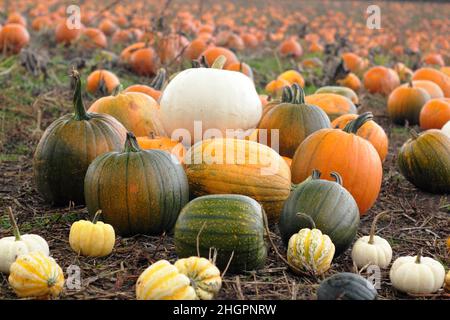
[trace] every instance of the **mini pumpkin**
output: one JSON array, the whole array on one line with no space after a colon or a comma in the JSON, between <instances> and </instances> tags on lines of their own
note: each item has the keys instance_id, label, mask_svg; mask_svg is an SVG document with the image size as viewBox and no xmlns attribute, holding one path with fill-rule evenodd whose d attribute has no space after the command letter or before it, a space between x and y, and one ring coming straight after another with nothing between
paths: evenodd
<instances>
[{"instance_id":1,"label":"mini pumpkin","mask_svg":"<svg viewBox=\"0 0 450 320\"><path fill-rule=\"evenodd\" d=\"M8 279L10 285L18 297L24 298L29 297L57 297L62 291L64 284L64 276L61 268L52 257L49 257L40 251L36 251L31 253L19 256L15 262L11 265L10 272Z\"/></svg>"},{"instance_id":2,"label":"mini pumpkin","mask_svg":"<svg viewBox=\"0 0 450 320\"><path fill-rule=\"evenodd\" d=\"M90 257L102 257L110 254L114 246L115 238L114 228L110 225L97 220L101 214L101 210L98 210L93 219L92 222L87 220L81 220L73 223L70 229L69 240L69 244L74 251L79 254Z\"/></svg>"}]
</instances>

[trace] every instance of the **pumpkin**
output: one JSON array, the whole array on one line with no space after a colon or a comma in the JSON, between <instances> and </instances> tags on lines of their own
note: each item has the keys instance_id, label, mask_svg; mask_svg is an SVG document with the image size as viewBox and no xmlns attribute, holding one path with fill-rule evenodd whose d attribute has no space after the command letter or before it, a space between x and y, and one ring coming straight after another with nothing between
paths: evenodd
<instances>
[{"instance_id":1,"label":"pumpkin","mask_svg":"<svg viewBox=\"0 0 450 320\"><path fill-rule=\"evenodd\" d=\"M147 268L139 277L136 284L136 298L139 300L196 300L197 296L189 278L185 275L179 272L177 268L165 260L160 260Z\"/></svg>"},{"instance_id":2,"label":"pumpkin","mask_svg":"<svg viewBox=\"0 0 450 320\"><path fill-rule=\"evenodd\" d=\"M152 81L149 86L143 85L132 85L123 90L124 93L131 92L139 92L144 93L148 95L154 99L154 100L159 101L160 98L162 94L162 91L161 91L166 79L166 73L165 69L161 68L158 72L154 79Z\"/></svg>"},{"instance_id":3,"label":"pumpkin","mask_svg":"<svg viewBox=\"0 0 450 320\"><path fill-rule=\"evenodd\" d=\"M94 28L87 28L83 29L82 34L80 40L81 45L85 48L91 49L100 48L106 48L107 46L107 39L105 35L100 29Z\"/></svg>"},{"instance_id":4,"label":"pumpkin","mask_svg":"<svg viewBox=\"0 0 450 320\"><path fill-rule=\"evenodd\" d=\"M292 182L297 183L302 182L309 176L313 169L320 170L328 180L332 171L339 173L343 179L343 186L352 194L358 205L360 214L363 215L374 203L379 193L382 180L382 166L380 158L376 150L371 143L356 134L359 129L368 121L372 120L373 116L370 112L361 115L356 119L347 124L343 130L337 129L322 129L312 134L302 142L294 155L291 166L292 174ZM329 232L325 233L331 236Z\"/></svg>"},{"instance_id":5,"label":"pumpkin","mask_svg":"<svg viewBox=\"0 0 450 320\"><path fill-rule=\"evenodd\" d=\"M265 91L269 94L273 96L277 97L281 96L283 91L284 87L288 87L291 85L290 82L284 79L280 78L278 78L278 79L270 81L265 87Z\"/></svg>"},{"instance_id":6,"label":"pumpkin","mask_svg":"<svg viewBox=\"0 0 450 320\"><path fill-rule=\"evenodd\" d=\"M158 57L153 48L149 47L145 47L137 50L132 53L130 57L130 65L133 71L138 74L144 76L151 76L155 75L158 69L159 64Z\"/></svg>"},{"instance_id":7,"label":"pumpkin","mask_svg":"<svg viewBox=\"0 0 450 320\"><path fill-rule=\"evenodd\" d=\"M138 136L145 136L152 132L158 135L165 136L164 128L160 118L161 118L158 104L154 99L147 95L139 92L119 92L118 94L110 96L103 97L95 101L88 110L90 112L103 113L112 116L122 123L127 130L132 132Z\"/></svg>"},{"instance_id":8,"label":"pumpkin","mask_svg":"<svg viewBox=\"0 0 450 320\"><path fill-rule=\"evenodd\" d=\"M364 75L364 86L368 92L373 93L371 94L378 93L387 96L397 87L401 84L398 76L396 72L392 69L381 66L376 66L369 69Z\"/></svg>"},{"instance_id":9,"label":"pumpkin","mask_svg":"<svg viewBox=\"0 0 450 320\"><path fill-rule=\"evenodd\" d=\"M118 26L111 20L107 18L105 18L99 23L98 28L107 36L111 36L118 30Z\"/></svg>"},{"instance_id":10,"label":"pumpkin","mask_svg":"<svg viewBox=\"0 0 450 320\"><path fill-rule=\"evenodd\" d=\"M399 151L398 156L398 166L403 176L409 181L417 187L426 191L434 193L450 193L450 137L439 130L431 129L419 134L412 130L411 132L412 138L406 141Z\"/></svg>"},{"instance_id":11,"label":"pumpkin","mask_svg":"<svg viewBox=\"0 0 450 320\"><path fill-rule=\"evenodd\" d=\"M445 275L445 270L441 263L429 257L422 257L420 252L417 256L405 256L397 258L394 262L390 270L389 276L393 287L402 292L417 294L429 294L438 291L444 283Z\"/></svg>"},{"instance_id":12,"label":"pumpkin","mask_svg":"<svg viewBox=\"0 0 450 320\"><path fill-rule=\"evenodd\" d=\"M113 152L107 153L95 159L89 167L86 176L84 188L88 211L92 214L102 209L104 222L111 224L119 235L150 234L160 234L165 231L170 231L173 227L181 209L188 201L189 192L187 179L183 169L179 163L173 161L168 153L160 150L141 150L133 134L128 132L123 152Z\"/></svg>"},{"instance_id":13,"label":"pumpkin","mask_svg":"<svg viewBox=\"0 0 450 320\"><path fill-rule=\"evenodd\" d=\"M165 151L169 153L175 157L182 164L184 157L186 153L186 150L180 141L176 141L171 139L167 137L156 136L152 133L150 133L150 136L140 137L136 138L138 143L141 148L145 150L156 149Z\"/></svg>"},{"instance_id":14,"label":"pumpkin","mask_svg":"<svg viewBox=\"0 0 450 320\"><path fill-rule=\"evenodd\" d=\"M446 275L445 280L445 285L444 287L445 291L450 292L450 269Z\"/></svg>"},{"instance_id":15,"label":"pumpkin","mask_svg":"<svg viewBox=\"0 0 450 320\"><path fill-rule=\"evenodd\" d=\"M253 80L253 72L251 68L248 64L241 62L237 62L239 63L234 63L229 65L226 69L227 70L233 71L240 72L244 74Z\"/></svg>"},{"instance_id":16,"label":"pumpkin","mask_svg":"<svg viewBox=\"0 0 450 320\"><path fill-rule=\"evenodd\" d=\"M26 27L27 23L27 21L25 17L23 16L18 12L13 12L8 15L8 20L7 18L6 24L10 24L12 23L19 24L25 27Z\"/></svg>"},{"instance_id":17,"label":"pumpkin","mask_svg":"<svg viewBox=\"0 0 450 320\"><path fill-rule=\"evenodd\" d=\"M61 268L52 257L50 257L39 251L35 251L30 253L19 256L15 262L11 265L9 278L8 279L10 285L18 297L24 298L29 297L57 297L62 291L64 283L64 276Z\"/></svg>"},{"instance_id":18,"label":"pumpkin","mask_svg":"<svg viewBox=\"0 0 450 320\"><path fill-rule=\"evenodd\" d=\"M419 120L421 130L434 129L441 129L450 119L450 98L443 98L439 99L432 99L427 102L423 107L420 113Z\"/></svg>"},{"instance_id":19,"label":"pumpkin","mask_svg":"<svg viewBox=\"0 0 450 320\"><path fill-rule=\"evenodd\" d=\"M374 121L370 120L360 127L357 131L357 135L367 140L374 146L378 153L382 162L386 158L388 151L388 145L389 143L388 138L383 128ZM331 127L334 128L344 129L347 124L355 119L359 116L355 114L347 114L341 116L337 118L331 123Z\"/></svg>"},{"instance_id":20,"label":"pumpkin","mask_svg":"<svg viewBox=\"0 0 450 320\"><path fill-rule=\"evenodd\" d=\"M144 42L137 42L126 47L126 48L122 50L120 55L120 59L123 63L128 64L131 62L131 57L133 53L140 49L142 49L146 47L146 43Z\"/></svg>"},{"instance_id":21,"label":"pumpkin","mask_svg":"<svg viewBox=\"0 0 450 320\"><path fill-rule=\"evenodd\" d=\"M209 194L241 194L251 197L261 203L267 213L269 220L278 220L284 202L289 195L291 186L290 171L285 161L272 149L262 144L252 141L228 138L224 139L215 138L204 140L194 145L188 150L184 160L186 173L188 178L192 197L196 197Z\"/></svg>"},{"instance_id":22,"label":"pumpkin","mask_svg":"<svg viewBox=\"0 0 450 320\"><path fill-rule=\"evenodd\" d=\"M342 58L344 62L345 67L349 70L354 73L360 73L366 68L364 60L361 57L356 54L351 52L347 52L342 54Z\"/></svg>"},{"instance_id":23,"label":"pumpkin","mask_svg":"<svg viewBox=\"0 0 450 320\"><path fill-rule=\"evenodd\" d=\"M303 77L298 71L294 70L289 70L282 73L278 76L278 79L282 79L287 81L291 84L290 85L296 84L301 87L303 88L305 85L305 81Z\"/></svg>"},{"instance_id":24,"label":"pumpkin","mask_svg":"<svg viewBox=\"0 0 450 320\"><path fill-rule=\"evenodd\" d=\"M356 114L357 112L356 107L351 100L341 95L336 94L332 93L323 93L321 94L316 94L310 95L305 98L306 103L318 106L327 114L331 121L340 116L344 114Z\"/></svg>"},{"instance_id":25,"label":"pumpkin","mask_svg":"<svg viewBox=\"0 0 450 320\"><path fill-rule=\"evenodd\" d=\"M377 292L372 283L367 280L358 274L344 272L333 275L321 282L317 292L317 296L318 300L375 300L377 297Z\"/></svg>"},{"instance_id":26,"label":"pumpkin","mask_svg":"<svg viewBox=\"0 0 450 320\"><path fill-rule=\"evenodd\" d=\"M442 89L435 83L431 81L427 80L417 80L413 81L409 81L409 82L402 85L401 87L411 87L412 83L412 87L424 89L429 94L431 99L438 98L443 98L444 96Z\"/></svg>"},{"instance_id":27,"label":"pumpkin","mask_svg":"<svg viewBox=\"0 0 450 320\"><path fill-rule=\"evenodd\" d=\"M376 224L380 216L386 212L382 212L375 217L372 224L369 236L364 236L358 239L353 246L352 251L352 259L354 264L359 268L361 268L367 265L375 265L381 268L387 268L392 260L392 249L389 243L384 239L376 235L375 234L375 230Z\"/></svg>"},{"instance_id":28,"label":"pumpkin","mask_svg":"<svg viewBox=\"0 0 450 320\"><path fill-rule=\"evenodd\" d=\"M300 212L307 215L314 221L315 226L323 233L329 236L336 248L336 255L340 254L348 248L356 235L359 223L359 213L357 205L355 201L348 191L342 187L342 181L340 175L333 172L332 175L336 182L320 179L321 173L315 169L310 177L295 187L284 204L284 205L279 221L279 228L282 240L287 244L292 235L296 233L301 229L311 225L310 220L296 214Z\"/></svg>"},{"instance_id":29,"label":"pumpkin","mask_svg":"<svg viewBox=\"0 0 450 320\"><path fill-rule=\"evenodd\" d=\"M407 67L407 66L402 63L399 62L394 65L394 70L398 75L401 82L407 82L411 81L411 78L413 74L413 71Z\"/></svg>"},{"instance_id":30,"label":"pumpkin","mask_svg":"<svg viewBox=\"0 0 450 320\"><path fill-rule=\"evenodd\" d=\"M302 229L297 233L291 236L288 244L287 255L287 259L290 265L295 267L294 272L298 269L320 275L326 272L331 267L331 263L335 252L335 247L328 235L323 234L320 230L315 228L314 220L309 216L305 214L301 214L311 223L311 229L307 228Z\"/></svg>"},{"instance_id":31,"label":"pumpkin","mask_svg":"<svg viewBox=\"0 0 450 320\"><path fill-rule=\"evenodd\" d=\"M336 83L341 86L350 88L351 89L356 92L358 92L361 88L362 87L361 80L353 73L349 73L345 78L337 80Z\"/></svg>"},{"instance_id":32,"label":"pumpkin","mask_svg":"<svg viewBox=\"0 0 450 320\"><path fill-rule=\"evenodd\" d=\"M442 127L441 131L449 137L450 137L450 120Z\"/></svg>"},{"instance_id":33,"label":"pumpkin","mask_svg":"<svg viewBox=\"0 0 450 320\"><path fill-rule=\"evenodd\" d=\"M400 124L404 124L406 120L410 125L419 123L419 117L421 110L424 105L430 98L430 96L426 90L418 87L414 87L411 81L408 87L397 87L389 96L387 106L389 118L395 123Z\"/></svg>"},{"instance_id":34,"label":"pumpkin","mask_svg":"<svg viewBox=\"0 0 450 320\"><path fill-rule=\"evenodd\" d=\"M67 26L67 22L65 18L56 26L55 33L55 38L57 43L61 43L67 45L75 41L81 36L83 28L83 25L79 28L70 28Z\"/></svg>"},{"instance_id":35,"label":"pumpkin","mask_svg":"<svg viewBox=\"0 0 450 320\"><path fill-rule=\"evenodd\" d=\"M79 254L90 257L101 257L111 254L115 241L115 235L114 228L110 225L97 220L101 214L101 210L98 210L94 216L92 222L87 220L81 220L72 224L69 235L69 244L74 251Z\"/></svg>"},{"instance_id":36,"label":"pumpkin","mask_svg":"<svg viewBox=\"0 0 450 320\"><path fill-rule=\"evenodd\" d=\"M291 57L295 58L299 57L303 54L303 50L301 44L293 38L289 38L291 39L284 40L280 45L278 49L278 51L282 57Z\"/></svg>"},{"instance_id":37,"label":"pumpkin","mask_svg":"<svg viewBox=\"0 0 450 320\"><path fill-rule=\"evenodd\" d=\"M73 101L74 113L63 116L53 122L45 131L36 149L33 160L35 182L38 191L47 202L66 205L70 201L80 204L84 203L84 177L90 163L98 156L109 151L121 149L125 140L126 130L116 119L108 115L92 113L86 113L81 96L81 80L78 72L72 71L72 77L76 80Z\"/></svg>"},{"instance_id":38,"label":"pumpkin","mask_svg":"<svg viewBox=\"0 0 450 320\"><path fill-rule=\"evenodd\" d=\"M416 70L413 75L412 80L429 80L435 83L441 88L443 92L445 97L450 98L450 76L449 76L442 72L438 70L431 68L421 68L417 70Z\"/></svg>"},{"instance_id":39,"label":"pumpkin","mask_svg":"<svg viewBox=\"0 0 450 320\"><path fill-rule=\"evenodd\" d=\"M262 108L261 102L251 79L241 73L227 70L221 70L224 61L222 55L212 68L191 68L178 73L166 87L160 100L163 124L168 134L173 138L177 134L185 135L182 143L196 142L203 139L203 132L221 132L222 136L226 136L227 129L249 130L256 127L261 117ZM194 130L196 122L200 122L202 131Z\"/></svg>"},{"instance_id":40,"label":"pumpkin","mask_svg":"<svg viewBox=\"0 0 450 320\"><path fill-rule=\"evenodd\" d=\"M303 90L298 84L294 84L292 88L286 87L281 103L273 107L261 120L257 128L266 130L267 136L267 145L273 147L272 142L272 136L274 133L279 135L279 154L283 156L292 157L300 144L307 136L316 131L325 128L330 128L330 122L328 117L324 111L318 107L313 105L305 104L304 94Z\"/></svg>"},{"instance_id":41,"label":"pumpkin","mask_svg":"<svg viewBox=\"0 0 450 320\"><path fill-rule=\"evenodd\" d=\"M200 54L200 56L204 56L208 66L212 66L218 57L223 56L226 58L226 62L223 66L225 69L231 65L239 62L239 61L235 54L230 50L226 48L222 47L213 47L215 46L208 48Z\"/></svg>"},{"instance_id":42,"label":"pumpkin","mask_svg":"<svg viewBox=\"0 0 450 320\"><path fill-rule=\"evenodd\" d=\"M341 95L351 100L354 104L358 104L359 100L357 94L351 89L346 87L338 86L326 86L320 88L316 90L315 94L330 93Z\"/></svg>"},{"instance_id":43,"label":"pumpkin","mask_svg":"<svg viewBox=\"0 0 450 320\"><path fill-rule=\"evenodd\" d=\"M3 52L7 54L15 54L19 53L21 49L29 43L30 36L26 28L20 24L14 23L9 23L4 26L0 30L0 52Z\"/></svg>"},{"instance_id":44,"label":"pumpkin","mask_svg":"<svg viewBox=\"0 0 450 320\"><path fill-rule=\"evenodd\" d=\"M437 53L428 53L423 57L422 61L424 64L440 66L441 67L445 66L445 63L443 58L442 55L441 55Z\"/></svg>"},{"instance_id":45,"label":"pumpkin","mask_svg":"<svg viewBox=\"0 0 450 320\"><path fill-rule=\"evenodd\" d=\"M187 47L184 52L184 56L189 60L194 60L198 59L203 52L210 46L208 41L204 39L200 38L195 38L197 39L192 40L190 44Z\"/></svg>"},{"instance_id":46,"label":"pumpkin","mask_svg":"<svg viewBox=\"0 0 450 320\"><path fill-rule=\"evenodd\" d=\"M32 252L39 251L48 257L49 253L49 248L47 242L43 238L38 235L33 234L29 234L21 235L18 227L15 220L11 207L8 207L8 213L11 224L13 231L14 236L10 237L5 237L0 239L0 272L9 273L10 268L12 264L18 256Z\"/></svg>"},{"instance_id":47,"label":"pumpkin","mask_svg":"<svg viewBox=\"0 0 450 320\"><path fill-rule=\"evenodd\" d=\"M207 259L200 257L190 257L177 260L174 265L178 270L181 273L188 277L193 285L198 298L202 300L212 300L221 288L222 282L219 269Z\"/></svg>"},{"instance_id":48,"label":"pumpkin","mask_svg":"<svg viewBox=\"0 0 450 320\"><path fill-rule=\"evenodd\" d=\"M253 270L263 266L267 255L267 250L264 238L265 231L264 220L264 215L261 205L247 196L223 194L224 195L210 195L197 198L188 203L181 212L175 226L174 239L176 253L180 257L189 257L197 254L208 258L211 248L215 248L217 252L216 264L222 270L229 264L229 272L241 272L245 270Z\"/></svg>"},{"instance_id":49,"label":"pumpkin","mask_svg":"<svg viewBox=\"0 0 450 320\"><path fill-rule=\"evenodd\" d=\"M96 70L89 74L86 85L86 89L89 93L94 94L99 93L102 95L112 94L116 90L120 84L118 77L113 73L107 70L103 70L99 69L101 70Z\"/></svg>"}]
</instances>

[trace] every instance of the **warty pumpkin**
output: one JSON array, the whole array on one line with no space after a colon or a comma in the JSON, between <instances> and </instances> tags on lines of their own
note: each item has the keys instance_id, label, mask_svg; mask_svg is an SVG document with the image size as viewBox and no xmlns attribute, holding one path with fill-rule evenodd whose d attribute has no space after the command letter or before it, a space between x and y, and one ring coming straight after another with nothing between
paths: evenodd
<instances>
[{"instance_id":1,"label":"warty pumpkin","mask_svg":"<svg viewBox=\"0 0 450 320\"><path fill-rule=\"evenodd\" d=\"M301 182L308 178L313 169L321 171L325 179L331 179L330 172L337 172L342 176L343 182L343 186L351 193L358 205L360 214L365 214L367 210L371 208L378 196L381 187L382 177L382 166L380 158L376 150L370 142L360 137L356 134L360 127L374 118L370 112L361 115L356 119L347 124L343 130L337 129L324 129L317 131L304 140L297 150L293 158L291 167L292 173L292 180L295 184Z\"/></svg>"},{"instance_id":2,"label":"warty pumpkin","mask_svg":"<svg viewBox=\"0 0 450 320\"><path fill-rule=\"evenodd\" d=\"M290 169L281 156L268 146L252 141L228 138L224 139L215 138L201 141L194 145L187 152L184 161L192 198L208 194L242 194L253 198L262 204L270 220L278 219L283 204L289 195L291 186Z\"/></svg>"},{"instance_id":3,"label":"warty pumpkin","mask_svg":"<svg viewBox=\"0 0 450 320\"><path fill-rule=\"evenodd\" d=\"M292 88L286 87L282 99L281 103L273 107L261 120L258 126L259 129L265 130L267 138L267 145L273 147L272 142L272 138L273 131L278 134L278 142L279 148L278 152L282 156L292 157L300 144L307 136L316 131L325 128L330 128L330 122L326 113L320 108L314 105L306 104L303 90L298 84L294 84Z\"/></svg>"},{"instance_id":4,"label":"warty pumpkin","mask_svg":"<svg viewBox=\"0 0 450 320\"><path fill-rule=\"evenodd\" d=\"M392 69L381 66L376 66L369 69L364 75L364 86L371 94L378 93L387 96L397 87L401 84L398 76L396 72Z\"/></svg>"},{"instance_id":5,"label":"warty pumpkin","mask_svg":"<svg viewBox=\"0 0 450 320\"><path fill-rule=\"evenodd\" d=\"M367 140L374 146L378 153L380 157L381 161L384 161L388 152L388 147L389 141L384 129L373 120L370 120L360 127L357 131L357 135ZM355 119L359 116L355 114L347 114L341 116L337 118L331 123L331 127L334 128L344 129L347 124Z\"/></svg>"},{"instance_id":6,"label":"warty pumpkin","mask_svg":"<svg viewBox=\"0 0 450 320\"><path fill-rule=\"evenodd\" d=\"M229 271L237 273L247 270L254 270L263 266L267 255L267 250L265 240L264 212L260 204L251 198L241 195L221 194L223 195L210 195L197 198L188 203L181 212L175 226L174 235L175 250L179 257L189 257L197 254L207 258L213 248L217 250L216 264L223 271L229 263Z\"/></svg>"},{"instance_id":7,"label":"warty pumpkin","mask_svg":"<svg viewBox=\"0 0 450 320\"><path fill-rule=\"evenodd\" d=\"M109 152L95 159L89 167L86 175L84 187L87 207L89 212L93 214L99 210L103 211L103 218L105 222L111 224L119 235L150 234L160 234L165 231L170 231L174 225L181 208L188 202L189 192L187 178L181 165L173 161L168 153L160 150L141 150L133 134L128 132L123 152Z\"/></svg>"},{"instance_id":8,"label":"warty pumpkin","mask_svg":"<svg viewBox=\"0 0 450 320\"><path fill-rule=\"evenodd\" d=\"M450 119L450 98L443 98L439 99L432 99L427 102L423 107L420 113L419 120L420 127L422 130L433 129L441 129Z\"/></svg>"},{"instance_id":9,"label":"warty pumpkin","mask_svg":"<svg viewBox=\"0 0 450 320\"><path fill-rule=\"evenodd\" d=\"M418 135L414 130L411 130L412 137L406 141L399 151L398 156L398 166L403 176L409 181L417 187L423 190L434 193L450 193L450 138L441 131L434 129L430 129Z\"/></svg>"},{"instance_id":10,"label":"warty pumpkin","mask_svg":"<svg viewBox=\"0 0 450 320\"><path fill-rule=\"evenodd\" d=\"M318 93L304 97L306 102L306 103L318 106L327 114L331 121L340 116L344 114L356 114L357 112L356 107L350 99L341 95L332 93L328 93L316 94Z\"/></svg>"},{"instance_id":11,"label":"warty pumpkin","mask_svg":"<svg viewBox=\"0 0 450 320\"><path fill-rule=\"evenodd\" d=\"M443 92L445 97L450 98L450 76L449 76L442 72L438 70L431 68L421 68L417 70L416 70L413 75L412 80L429 80L435 83L441 88Z\"/></svg>"},{"instance_id":12,"label":"warty pumpkin","mask_svg":"<svg viewBox=\"0 0 450 320\"><path fill-rule=\"evenodd\" d=\"M357 204L351 195L342 185L342 180L339 174L333 172L331 176L336 181L331 181L320 179L321 173L315 169L310 177L295 187L284 204L282 213L279 222L279 228L282 240L287 245L290 237L301 229L312 226L309 219L305 219L303 215L307 215L313 220L315 227L330 237L336 248L336 255L340 254L348 248L356 235L359 223L359 213ZM298 215L299 211L302 215Z\"/></svg>"},{"instance_id":13,"label":"warty pumpkin","mask_svg":"<svg viewBox=\"0 0 450 320\"><path fill-rule=\"evenodd\" d=\"M126 130L118 121L109 115L93 113L86 113L81 96L81 80L78 72L73 71L72 76L76 83L73 99L74 113L63 116L53 122L45 131L39 142L33 158L34 176L37 190L47 202L66 205L70 201L80 204L84 203L84 177L90 163L98 156L106 152L121 149L125 140Z\"/></svg>"}]
</instances>

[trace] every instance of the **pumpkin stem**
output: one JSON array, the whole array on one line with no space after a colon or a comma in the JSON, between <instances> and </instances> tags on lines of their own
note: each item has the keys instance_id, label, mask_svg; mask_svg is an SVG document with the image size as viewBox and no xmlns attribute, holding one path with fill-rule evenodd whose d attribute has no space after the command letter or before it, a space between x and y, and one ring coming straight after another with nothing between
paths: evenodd
<instances>
[{"instance_id":1,"label":"pumpkin stem","mask_svg":"<svg viewBox=\"0 0 450 320\"><path fill-rule=\"evenodd\" d=\"M305 104L305 94L303 88L296 83L295 83L291 86L295 89L292 90L295 92L295 97L293 101L294 104Z\"/></svg>"},{"instance_id":2,"label":"pumpkin stem","mask_svg":"<svg viewBox=\"0 0 450 320\"><path fill-rule=\"evenodd\" d=\"M368 242L369 244L373 244L374 242L374 238L376 230L376 226L377 222L380 217L388 212L389 211L384 211L376 215L372 223L369 236L369 240Z\"/></svg>"},{"instance_id":3,"label":"pumpkin stem","mask_svg":"<svg viewBox=\"0 0 450 320\"><path fill-rule=\"evenodd\" d=\"M81 89L81 80L79 72L74 68L73 67L71 74L72 79L75 81L75 88L73 97L74 111L74 119L79 121L84 120L89 120L90 118L85 109L84 104L82 100Z\"/></svg>"},{"instance_id":4,"label":"pumpkin stem","mask_svg":"<svg viewBox=\"0 0 450 320\"><path fill-rule=\"evenodd\" d=\"M149 137L152 139L155 139L156 137L155 133L152 131L149 133Z\"/></svg>"},{"instance_id":5,"label":"pumpkin stem","mask_svg":"<svg viewBox=\"0 0 450 320\"><path fill-rule=\"evenodd\" d=\"M214 61L212 65L211 66L212 69L223 69L223 68L225 64L227 59L226 58L224 55L219 55Z\"/></svg>"},{"instance_id":6,"label":"pumpkin stem","mask_svg":"<svg viewBox=\"0 0 450 320\"><path fill-rule=\"evenodd\" d=\"M413 85L411 77L408 81L408 86L409 88L413 88Z\"/></svg>"},{"instance_id":7,"label":"pumpkin stem","mask_svg":"<svg viewBox=\"0 0 450 320\"><path fill-rule=\"evenodd\" d=\"M127 132L127 136L126 138L124 152L137 152L141 151L141 148L140 148L135 136L132 132Z\"/></svg>"},{"instance_id":8,"label":"pumpkin stem","mask_svg":"<svg viewBox=\"0 0 450 320\"><path fill-rule=\"evenodd\" d=\"M112 94L113 96L117 96L123 89L123 85L119 83L119 85L118 85L113 89Z\"/></svg>"},{"instance_id":9,"label":"pumpkin stem","mask_svg":"<svg viewBox=\"0 0 450 320\"><path fill-rule=\"evenodd\" d=\"M410 130L410 134L412 138L413 139L417 139L419 136L419 134L413 129Z\"/></svg>"},{"instance_id":10,"label":"pumpkin stem","mask_svg":"<svg viewBox=\"0 0 450 320\"><path fill-rule=\"evenodd\" d=\"M99 218L102 213L102 211L100 208L95 214L92 221L93 224L96 224Z\"/></svg>"},{"instance_id":11,"label":"pumpkin stem","mask_svg":"<svg viewBox=\"0 0 450 320\"><path fill-rule=\"evenodd\" d=\"M12 208L10 207L8 207L8 214L12 228L13 228L13 233L15 237L15 241L20 241L21 239L21 237L20 232L13 214Z\"/></svg>"},{"instance_id":12,"label":"pumpkin stem","mask_svg":"<svg viewBox=\"0 0 450 320\"><path fill-rule=\"evenodd\" d=\"M415 263L420 264L421 262L422 253L423 249L421 248L416 257Z\"/></svg>"},{"instance_id":13,"label":"pumpkin stem","mask_svg":"<svg viewBox=\"0 0 450 320\"><path fill-rule=\"evenodd\" d=\"M318 179L320 179L321 173L318 169L313 169L311 177L313 180Z\"/></svg>"},{"instance_id":14,"label":"pumpkin stem","mask_svg":"<svg viewBox=\"0 0 450 320\"><path fill-rule=\"evenodd\" d=\"M163 68L162 68L158 70L157 74L150 84L150 88L151 87L156 90L161 90L164 83L166 79L166 70Z\"/></svg>"},{"instance_id":15,"label":"pumpkin stem","mask_svg":"<svg viewBox=\"0 0 450 320\"><path fill-rule=\"evenodd\" d=\"M291 87L287 86L285 86L284 88L283 86L282 98L281 102L284 103L290 103L292 101L293 97L293 91Z\"/></svg>"},{"instance_id":16,"label":"pumpkin stem","mask_svg":"<svg viewBox=\"0 0 450 320\"><path fill-rule=\"evenodd\" d=\"M314 221L311 217L311 216L308 215L304 213L300 212L296 213L296 214L298 217L306 219L308 222L311 230L312 229L316 229L316 225Z\"/></svg>"},{"instance_id":17,"label":"pumpkin stem","mask_svg":"<svg viewBox=\"0 0 450 320\"><path fill-rule=\"evenodd\" d=\"M365 112L357 117L357 118L348 123L344 128L343 131L350 133L356 134L359 128L361 127L367 122L373 119L373 114L370 112Z\"/></svg>"},{"instance_id":18,"label":"pumpkin stem","mask_svg":"<svg viewBox=\"0 0 450 320\"><path fill-rule=\"evenodd\" d=\"M343 181L342 176L338 173L333 171L333 172L330 173L330 176L334 178L336 183L337 183L342 186L343 186Z\"/></svg>"}]
</instances>

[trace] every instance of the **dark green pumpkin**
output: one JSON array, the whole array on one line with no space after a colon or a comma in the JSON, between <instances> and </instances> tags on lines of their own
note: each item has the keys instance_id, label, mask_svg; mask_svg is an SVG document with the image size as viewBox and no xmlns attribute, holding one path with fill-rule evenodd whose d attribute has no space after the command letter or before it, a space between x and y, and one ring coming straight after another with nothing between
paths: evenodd
<instances>
[{"instance_id":1,"label":"dark green pumpkin","mask_svg":"<svg viewBox=\"0 0 450 320\"><path fill-rule=\"evenodd\" d=\"M263 266L267 255L265 240L264 214L259 203L249 197L241 195L225 195L212 195L202 196L193 200L186 205L181 212L175 226L174 238L177 255L182 258L197 255L197 238L199 234L199 246L200 256L209 257L211 247L218 250L216 264L223 271L234 252L228 271L241 272L245 270L254 270Z\"/></svg>"},{"instance_id":2,"label":"dark green pumpkin","mask_svg":"<svg viewBox=\"0 0 450 320\"><path fill-rule=\"evenodd\" d=\"M295 83L292 88L286 87L284 89L282 101L277 105L271 108L262 118L258 128L267 130L267 145L273 147L271 139L272 134L271 130L279 130L279 153L280 155L292 158L297 148L301 143L305 139L311 134L318 130L331 127L329 118L325 112L319 107L305 103L304 98L304 93L302 88ZM263 139L260 135L259 140Z\"/></svg>"},{"instance_id":3,"label":"dark green pumpkin","mask_svg":"<svg viewBox=\"0 0 450 320\"><path fill-rule=\"evenodd\" d=\"M291 236L299 231L300 229L309 227L310 223L305 219L298 215L299 212L308 215L313 219L317 229L330 237L336 248L336 256L349 247L356 235L359 224L359 212L358 207L354 199L351 195L342 185L341 177L336 173L331 174L335 177L336 182L320 179L320 171L314 170L312 176L295 187L286 201L283 208L279 223L280 232L284 243L287 244Z\"/></svg>"},{"instance_id":4,"label":"dark green pumpkin","mask_svg":"<svg viewBox=\"0 0 450 320\"><path fill-rule=\"evenodd\" d=\"M322 281L318 289L317 294L318 300L375 300L377 297L377 292L372 283L361 276L357 274L344 272L336 274Z\"/></svg>"},{"instance_id":5,"label":"dark green pumpkin","mask_svg":"<svg viewBox=\"0 0 450 320\"><path fill-rule=\"evenodd\" d=\"M145 234L156 235L172 230L180 211L188 201L189 191L187 177L180 163L173 160L169 153L159 150L141 150L138 145L136 139L132 133L128 133L123 152L113 152L107 153L95 159L89 167L85 179L85 195L87 208L91 216L101 208L103 220L112 225L118 234L123 235Z\"/></svg>"},{"instance_id":6,"label":"dark green pumpkin","mask_svg":"<svg viewBox=\"0 0 450 320\"><path fill-rule=\"evenodd\" d=\"M450 138L440 130L432 129L424 132L419 135L413 130L411 132L412 138L405 142L401 148L398 155L398 164L400 171L405 178L417 187L423 190L434 193L450 193Z\"/></svg>"},{"instance_id":7,"label":"dark green pumpkin","mask_svg":"<svg viewBox=\"0 0 450 320\"><path fill-rule=\"evenodd\" d=\"M34 178L37 189L47 203L66 205L71 201L78 205L84 203L84 178L89 165L96 157L107 152L121 149L126 138L126 129L114 118L106 114L86 113L81 96L81 80L79 74L74 70L73 75L76 82L73 101L75 113L65 115L54 121L45 131L36 149L33 160L34 170Z\"/></svg>"}]
</instances>

